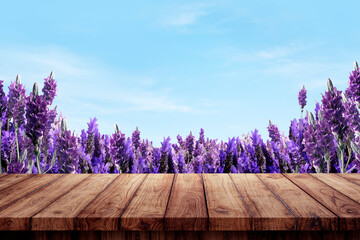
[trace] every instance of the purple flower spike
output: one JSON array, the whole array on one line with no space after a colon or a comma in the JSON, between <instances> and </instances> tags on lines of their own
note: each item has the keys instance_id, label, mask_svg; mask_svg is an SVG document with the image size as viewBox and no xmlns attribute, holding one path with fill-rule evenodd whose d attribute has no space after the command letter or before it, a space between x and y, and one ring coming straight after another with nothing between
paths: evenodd
<instances>
[{"instance_id":1,"label":"purple flower spike","mask_svg":"<svg viewBox=\"0 0 360 240\"><path fill-rule=\"evenodd\" d=\"M57 84L54 78L54 72L52 71L49 77L44 79L44 86L42 90L43 94L43 95L49 106L51 105L56 95L57 88Z\"/></svg>"},{"instance_id":2,"label":"purple flower spike","mask_svg":"<svg viewBox=\"0 0 360 240\"><path fill-rule=\"evenodd\" d=\"M14 112L18 115L16 117L18 121L22 122L23 120L21 115L24 111L23 109L25 106L24 101L26 97L25 89L20 80L20 76L18 74L16 82L13 82L9 87L7 113L7 118L10 119L14 116Z\"/></svg>"},{"instance_id":3,"label":"purple flower spike","mask_svg":"<svg viewBox=\"0 0 360 240\"><path fill-rule=\"evenodd\" d=\"M269 125L267 129L268 129L269 135L269 136L273 142L280 142L280 133L278 127L276 125L272 124L271 120L269 120Z\"/></svg>"},{"instance_id":4,"label":"purple flower spike","mask_svg":"<svg viewBox=\"0 0 360 240\"><path fill-rule=\"evenodd\" d=\"M7 98L4 91L3 90L3 82L4 81L0 80L0 117L1 117L3 112L5 112L7 104Z\"/></svg>"},{"instance_id":5,"label":"purple flower spike","mask_svg":"<svg viewBox=\"0 0 360 240\"><path fill-rule=\"evenodd\" d=\"M140 130L139 132L138 127L136 127L136 129L132 134L132 143L136 151L139 148L140 144Z\"/></svg>"},{"instance_id":6,"label":"purple flower spike","mask_svg":"<svg viewBox=\"0 0 360 240\"><path fill-rule=\"evenodd\" d=\"M348 87L345 92L347 96L348 97L353 99L357 102L360 103L360 74L357 63L356 61L354 64L354 71L351 72L349 77L348 86Z\"/></svg>"},{"instance_id":7,"label":"purple flower spike","mask_svg":"<svg viewBox=\"0 0 360 240\"><path fill-rule=\"evenodd\" d=\"M26 104L26 116L27 122L25 126L26 134L31 140L31 141L34 146L39 144L41 142L39 142L43 136L44 131L46 128L46 124L48 120L48 116L47 105L43 98L42 97L38 95L34 95L34 93L30 93L30 95L27 99Z\"/></svg>"},{"instance_id":8,"label":"purple flower spike","mask_svg":"<svg viewBox=\"0 0 360 240\"><path fill-rule=\"evenodd\" d=\"M307 92L304 86L303 87L299 92L298 97L299 104L301 107L302 110L305 106L307 102L306 101L307 96L306 94Z\"/></svg>"}]
</instances>

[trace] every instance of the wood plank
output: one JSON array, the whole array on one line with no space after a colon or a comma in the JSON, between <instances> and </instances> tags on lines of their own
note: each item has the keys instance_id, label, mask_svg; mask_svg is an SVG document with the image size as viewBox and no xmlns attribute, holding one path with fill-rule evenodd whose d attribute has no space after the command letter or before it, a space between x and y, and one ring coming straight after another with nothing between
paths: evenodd
<instances>
[{"instance_id":1,"label":"wood plank","mask_svg":"<svg viewBox=\"0 0 360 240\"><path fill-rule=\"evenodd\" d=\"M360 203L360 186L345 179L341 177L336 174L310 174L314 177L319 180L320 180L333 188L338 191L349 197L359 203Z\"/></svg>"},{"instance_id":2,"label":"wood plank","mask_svg":"<svg viewBox=\"0 0 360 240\"><path fill-rule=\"evenodd\" d=\"M243 199L245 203L248 207L253 217L253 230L269 230L273 231L280 230L295 230L295 216L291 212L261 181L256 175L252 174L230 174L230 176L233 180L235 185Z\"/></svg>"},{"instance_id":3,"label":"wood plank","mask_svg":"<svg viewBox=\"0 0 360 240\"><path fill-rule=\"evenodd\" d=\"M74 220L77 215L90 203L108 186L120 175L108 174L92 174L90 177L74 188L69 192L58 199L32 217L32 224L31 229L38 231L50 230L63 231L74 230Z\"/></svg>"},{"instance_id":4,"label":"wood plank","mask_svg":"<svg viewBox=\"0 0 360 240\"><path fill-rule=\"evenodd\" d=\"M337 174L337 175L346 179L350 181L359 185L360 185L360 174L347 173L345 174Z\"/></svg>"},{"instance_id":5,"label":"wood plank","mask_svg":"<svg viewBox=\"0 0 360 240\"><path fill-rule=\"evenodd\" d=\"M146 174L121 174L107 189L78 215L75 220L75 230L87 230L116 231L121 228L118 223L121 215L139 187L146 177Z\"/></svg>"},{"instance_id":6,"label":"wood plank","mask_svg":"<svg viewBox=\"0 0 360 240\"><path fill-rule=\"evenodd\" d=\"M357 230L356 223L357 219L360 219L360 204L359 204L351 199L330 187L326 184L316 179L308 174L284 174L284 176L291 180L291 181L318 201L323 205L329 209L340 218L340 230Z\"/></svg>"},{"instance_id":7,"label":"wood plank","mask_svg":"<svg viewBox=\"0 0 360 240\"><path fill-rule=\"evenodd\" d=\"M207 232L202 232L201 237L202 240L245 240L252 239L247 237L249 232L243 231L232 231L228 232L218 231L205 231ZM256 239L257 238L252 238L254 239Z\"/></svg>"},{"instance_id":8,"label":"wood plank","mask_svg":"<svg viewBox=\"0 0 360 240\"><path fill-rule=\"evenodd\" d=\"M19 200L15 203L6 208L0 209L0 230L14 230L21 231L30 230L30 218L37 213L61 196L65 194L78 184L86 179L90 175L82 174L70 174L64 176L57 180L42 188L38 191Z\"/></svg>"},{"instance_id":9,"label":"wood plank","mask_svg":"<svg viewBox=\"0 0 360 240\"><path fill-rule=\"evenodd\" d=\"M281 174L256 174L271 190L275 194L287 205L296 216L296 230L338 230L338 217L329 211L329 210L319 203Z\"/></svg>"},{"instance_id":10,"label":"wood plank","mask_svg":"<svg viewBox=\"0 0 360 240\"><path fill-rule=\"evenodd\" d=\"M209 218L209 231L231 231L252 230L252 218L233 183L228 174L203 174L204 185L207 203Z\"/></svg>"},{"instance_id":11,"label":"wood plank","mask_svg":"<svg viewBox=\"0 0 360 240\"><path fill-rule=\"evenodd\" d=\"M142 230L157 231L162 231L164 228L164 221L165 213L174 177L174 174L149 174L138 190L121 217L121 228L125 230L138 231Z\"/></svg>"},{"instance_id":12,"label":"wood plank","mask_svg":"<svg viewBox=\"0 0 360 240\"><path fill-rule=\"evenodd\" d=\"M53 181L55 181L64 175L51 174L47 175L38 174L33 177L29 178L25 178L23 181L19 182L16 184L4 189L0 191L0 209L4 208L13 203L17 201L23 197L29 194L31 194L35 192Z\"/></svg>"},{"instance_id":13,"label":"wood plank","mask_svg":"<svg viewBox=\"0 0 360 240\"><path fill-rule=\"evenodd\" d=\"M172 231L194 231L207 230L207 226L208 218L202 178L201 174L176 174L175 177L174 182L165 216L165 230Z\"/></svg>"},{"instance_id":14,"label":"wood plank","mask_svg":"<svg viewBox=\"0 0 360 240\"><path fill-rule=\"evenodd\" d=\"M101 231L101 240L123 240L127 239L125 237L125 231Z\"/></svg>"},{"instance_id":15,"label":"wood plank","mask_svg":"<svg viewBox=\"0 0 360 240\"><path fill-rule=\"evenodd\" d=\"M0 179L0 191L2 191L2 190L18 183L30 178L34 176L33 174L3 174L4 177Z\"/></svg>"}]
</instances>

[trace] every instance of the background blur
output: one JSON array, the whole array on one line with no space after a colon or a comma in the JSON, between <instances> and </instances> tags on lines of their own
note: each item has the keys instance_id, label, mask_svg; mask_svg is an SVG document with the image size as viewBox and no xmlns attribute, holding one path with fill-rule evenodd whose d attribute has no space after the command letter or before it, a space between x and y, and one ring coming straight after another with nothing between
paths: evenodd
<instances>
[{"instance_id":1,"label":"background blur","mask_svg":"<svg viewBox=\"0 0 360 240\"><path fill-rule=\"evenodd\" d=\"M19 74L29 93L35 80L42 87L43 80L54 69L58 86L58 95L55 99L58 111L66 115L69 127L79 134L91 117L97 117L101 133L112 134L114 122L128 137L137 125L142 137L149 138L158 146L163 137L170 136L175 143L177 134L186 135L191 131L197 136L201 127L205 129L205 136L222 140L258 129L264 139L268 138L267 128L269 119L287 134L290 120L301 117L297 95L303 84L308 91L308 105L304 108L313 112L316 100L320 101L328 77L332 79L335 87L345 90L354 60L360 60L360 37L358 12L359 4L354 1L344 1L337 3L326 1L240 1L222 0L218 1L125 1L104 1L100 3L65 1L7 1L1 3L0 26L0 79L5 80L6 93L10 83Z\"/></svg>"}]
</instances>

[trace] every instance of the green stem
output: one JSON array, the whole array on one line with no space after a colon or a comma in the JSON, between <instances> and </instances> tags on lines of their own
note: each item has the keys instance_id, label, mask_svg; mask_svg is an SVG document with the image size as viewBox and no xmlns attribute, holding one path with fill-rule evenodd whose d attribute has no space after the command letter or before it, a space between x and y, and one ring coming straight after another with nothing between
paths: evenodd
<instances>
[{"instance_id":1,"label":"green stem","mask_svg":"<svg viewBox=\"0 0 360 240\"><path fill-rule=\"evenodd\" d=\"M15 127L15 139L17 154L17 160L20 161L19 147L18 140L18 129L19 128Z\"/></svg>"},{"instance_id":2,"label":"green stem","mask_svg":"<svg viewBox=\"0 0 360 240\"><path fill-rule=\"evenodd\" d=\"M36 154L35 152L36 160L38 174L41 174L41 171L39 162L40 150L38 146L35 146L35 148Z\"/></svg>"},{"instance_id":3,"label":"green stem","mask_svg":"<svg viewBox=\"0 0 360 240\"><path fill-rule=\"evenodd\" d=\"M12 157L15 146L13 143L12 148L12 150L11 150L9 163L13 162L12 161Z\"/></svg>"},{"instance_id":4,"label":"green stem","mask_svg":"<svg viewBox=\"0 0 360 240\"><path fill-rule=\"evenodd\" d=\"M330 173L330 158L328 158L327 161L327 173Z\"/></svg>"},{"instance_id":5,"label":"green stem","mask_svg":"<svg viewBox=\"0 0 360 240\"><path fill-rule=\"evenodd\" d=\"M351 156L352 152L351 148L350 147L348 151L349 153L349 154L347 162L345 167L344 172L346 172L346 170L350 161Z\"/></svg>"},{"instance_id":6,"label":"green stem","mask_svg":"<svg viewBox=\"0 0 360 240\"><path fill-rule=\"evenodd\" d=\"M302 119L303 111L303 109L301 109L301 114L300 119Z\"/></svg>"},{"instance_id":7,"label":"green stem","mask_svg":"<svg viewBox=\"0 0 360 240\"><path fill-rule=\"evenodd\" d=\"M340 151L341 166L341 173L344 173L344 152L342 148Z\"/></svg>"}]
</instances>

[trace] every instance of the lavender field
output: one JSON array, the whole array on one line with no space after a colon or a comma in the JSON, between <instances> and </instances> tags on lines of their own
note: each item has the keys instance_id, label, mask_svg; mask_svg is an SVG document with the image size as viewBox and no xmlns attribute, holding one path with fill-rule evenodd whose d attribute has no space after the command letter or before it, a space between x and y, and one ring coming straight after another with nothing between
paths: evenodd
<instances>
[{"instance_id":1,"label":"lavender field","mask_svg":"<svg viewBox=\"0 0 360 240\"><path fill-rule=\"evenodd\" d=\"M153 146L151 139L142 139L138 128L129 136L125 136L115 123L114 134L108 135L99 132L96 118L90 119L87 129L82 130L80 136L68 128L64 117L58 114L52 104L57 92L57 84L52 73L44 81L44 87L40 93L36 82L31 93L27 94L19 76L11 83L7 96L4 91L3 81L0 81L0 110L1 148L0 173L287 173L291 172L310 173L360 173L360 135L359 131L360 117L359 113L360 103L360 74L358 65L355 61L354 69L350 74L347 89L343 92L334 87L329 78L327 82L327 90L322 96L321 102L317 103L313 112L304 112L307 91L304 86L298 93L300 119L291 119L289 129L283 129L287 133L282 135L275 123L269 122L268 128L269 140L265 140L256 130L238 137L229 138L227 142L207 138L202 128L198 136L191 133L187 136L178 135L176 140L164 137L160 147Z\"/></svg>"}]
</instances>

